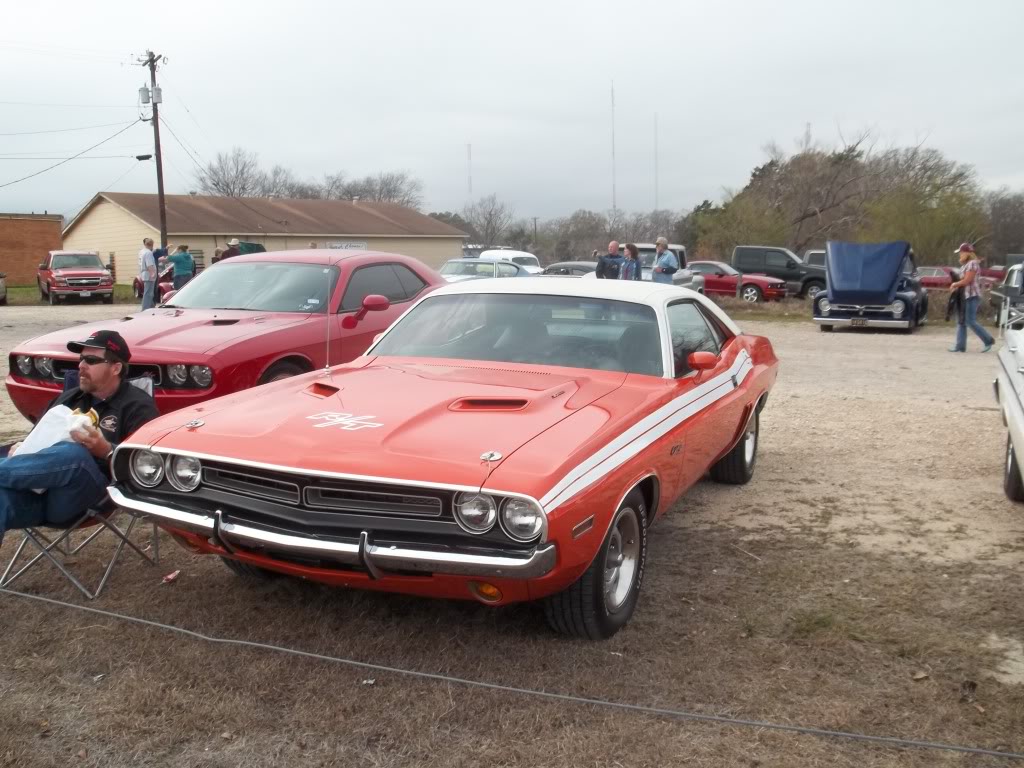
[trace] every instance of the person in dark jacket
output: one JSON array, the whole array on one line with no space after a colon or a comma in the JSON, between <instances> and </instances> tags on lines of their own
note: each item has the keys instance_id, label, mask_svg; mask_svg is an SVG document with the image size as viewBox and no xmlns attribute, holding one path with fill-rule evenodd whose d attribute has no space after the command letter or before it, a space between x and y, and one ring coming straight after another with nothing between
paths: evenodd
<instances>
[{"instance_id":1,"label":"person in dark jacket","mask_svg":"<svg viewBox=\"0 0 1024 768\"><path fill-rule=\"evenodd\" d=\"M79 353L79 386L65 391L49 404L48 409L61 405L84 412L94 408L98 416L98 424L72 433L73 442L63 441L32 454L18 455L19 443L9 447L0 462L0 544L7 529L67 524L104 499L111 479L110 461L116 446L142 425L158 415L153 397L127 382L127 369L131 353L125 341L116 331L96 331L84 341L67 343L68 350Z\"/></svg>"},{"instance_id":2,"label":"person in dark jacket","mask_svg":"<svg viewBox=\"0 0 1024 768\"><path fill-rule=\"evenodd\" d=\"M639 259L639 251L635 244L630 243L625 245L626 256L620 268L619 275L619 279L624 280L642 280L642 265Z\"/></svg>"},{"instance_id":3,"label":"person in dark jacket","mask_svg":"<svg viewBox=\"0 0 1024 768\"><path fill-rule=\"evenodd\" d=\"M227 242L227 247L221 254L220 260L224 260L241 254L239 239L233 238Z\"/></svg>"},{"instance_id":4,"label":"person in dark jacket","mask_svg":"<svg viewBox=\"0 0 1024 768\"><path fill-rule=\"evenodd\" d=\"M598 260L595 277L599 279L618 279L621 267L624 260L623 256L619 252L619 243L613 240L609 243L607 254L601 256Z\"/></svg>"}]
</instances>

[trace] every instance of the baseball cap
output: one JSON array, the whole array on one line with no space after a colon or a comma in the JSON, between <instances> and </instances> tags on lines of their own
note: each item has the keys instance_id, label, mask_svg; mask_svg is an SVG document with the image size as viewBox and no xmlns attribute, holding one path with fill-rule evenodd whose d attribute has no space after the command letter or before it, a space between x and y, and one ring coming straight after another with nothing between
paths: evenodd
<instances>
[{"instance_id":1,"label":"baseball cap","mask_svg":"<svg viewBox=\"0 0 1024 768\"><path fill-rule=\"evenodd\" d=\"M972 253L976 252L974 248L969 242L963 242L959 247L954 253L956 254L964 252Z\"/></svg>"},{"instance_id":2,"label":"baseball cap","mask_svg":"<svg viewBox=\"0 0 1024 768\"><path fill-rule=\"evenodd\" d=\"M101 330L95 332L83 341L76 341L68 342L67 347L71 352L80 353L85 347L103 349L110 358L126 363L130 360L131 354L128 345L120 334L115 331Z\"/></svg>"}]
</instances>

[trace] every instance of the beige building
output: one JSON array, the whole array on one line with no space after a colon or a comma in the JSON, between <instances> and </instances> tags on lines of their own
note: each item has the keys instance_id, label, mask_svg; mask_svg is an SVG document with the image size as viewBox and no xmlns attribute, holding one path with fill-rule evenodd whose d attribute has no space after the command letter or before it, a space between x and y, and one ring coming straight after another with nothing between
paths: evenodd
<instances>
[{"instance_id":1,"label":"beige building","mask_svg":"<svg viewBox=\"0 0 1024 768\"><path fill-rule=\"evenodd\" d=\"M169 244L185 244L200 264L209 265L215 249L225 247L230 238L263 244L268 251L306 249L312 241L320 248L366 249L410 255L437 269L447 259L460 257L465 234L451 226L413 210L389 203L263 198L239 198L191 195L166 195L165 200ZM138 270L137 257L144 238L152 237L159 247L159 220L158 197L154 194L104 192L97 194L63 230L63 249L97 251L114 265L117 283L130 285Z\"/></svg>"}]
</instances>

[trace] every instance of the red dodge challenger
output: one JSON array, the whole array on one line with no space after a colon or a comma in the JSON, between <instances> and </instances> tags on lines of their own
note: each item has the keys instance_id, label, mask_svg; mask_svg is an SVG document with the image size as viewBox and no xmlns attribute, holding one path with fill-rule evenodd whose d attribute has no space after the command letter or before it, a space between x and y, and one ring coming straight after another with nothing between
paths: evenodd
<instances>
[{"instance_id":1,"label":"red dodge challenger","mask_svg":"<svg viewBox=\"0 0 1024 768\"><path fill-rule=\"evenodd\" d=\"M548 620L556 631L592 639L608 638L626 624L636 607L648 559L648 527L708 471L716 481L743 485L753 476L759 439L759 416L777 376L777 361L769 340L743 333L711 300L688 290L649 282L532 277L463 281L422 296L365 354L351 362L178 411L146 424L115 453L110 495L117 504L149 515L192 551L220 556L231 569L250 578L282 573L330 584L434 597L472 599L491 605L543 599ZM365 323L387 299L371 294L349 324Z\"/></svg>"},{"instance_id":2,"label":"red dodge challenger","mask_svg":"<svg viewBox=\"0 0 1024 768\"><path fill-rule=\"evenodd\" d=\"M65 372L78 366L78 356L68 351L67 341L79 340L100 329L116 330L126 339L132 352L129 376L152 376L157 407L163 414L260 384L356 358L416 299L445 281L439 274L416 259L394 254L339 250L310 250L263 253L236 257L204 270L161 306L118 319L85 324L40 336L18 345L10 354L6 388L15 406L34 423L61 389ZM352 329L346 327L353 316L364 312L363 299L370 294L383 295L386 300Z\"/></svg>"},{"instance_id":3,"label":"red dodge challenger","mask_svg":"<svg viewBox=\"0 0 1024 768\"><path fill-rule=\"evenodd\" d=\"M784 280L764 275L740 273L728 264L716 261L690 261L687 265L694 273L704 275L706 295L718 295L737 296L750 303L784 299L786 295L786 285ZM742 281L742 286L738 295L736 285Z\"/></svg>"}]
</instances>

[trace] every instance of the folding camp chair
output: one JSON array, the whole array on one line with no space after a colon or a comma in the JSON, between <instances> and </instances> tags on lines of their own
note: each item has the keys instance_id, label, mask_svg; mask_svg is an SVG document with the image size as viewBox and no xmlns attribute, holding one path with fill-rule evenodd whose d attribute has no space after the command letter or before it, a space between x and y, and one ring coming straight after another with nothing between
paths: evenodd
<instances>
[{"instance_id":1,"label":"folding camp chair","mask_svg":"<svg viewBox=\"0 0 1024 768\"><path fill-rule=\"evenodd\" d=\"M95 506L86 510L82 515L62 526L47 526L47 533L40 528L21 529L22 539L0 578L0 587L7 587L39 562L45 560L50 562L89 600L99 596L105 587L123 550L127 546L151 566L159 564L159 539L157 526L153 522L152 555L137 546L130 538L133 529L143 518L132 511L120 508L107 498ZM73 572L67 559L79 553L106 530L119 539L95 590L88 589ZM140 377L128 382L153 396L153 385L150 377ZM78 379L77 369L65 374L64 389L77 386ZM29 544L39 552L28 559L18 570L14 570ZM123 528L117 523L121 517L129 518L127 526ZM84 534L84 538L75 544L75 534Z\"/></svg>"}]
</instances>

